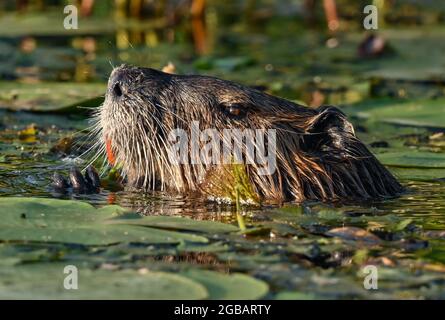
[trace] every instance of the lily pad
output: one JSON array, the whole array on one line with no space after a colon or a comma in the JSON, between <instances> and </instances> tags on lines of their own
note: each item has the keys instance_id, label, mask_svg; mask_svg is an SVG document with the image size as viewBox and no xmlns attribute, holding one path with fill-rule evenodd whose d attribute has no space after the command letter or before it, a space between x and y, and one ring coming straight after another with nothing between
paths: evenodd
<instances>
[{"instance_id":1,"label":"lily pad","mask_svg":"<svg viewBox=\"0 0 445 320\"><path fill-rule=\"evenodd\" d=\"M399 179L409 180L424 181L428 181L441 179L445 179L445 169L418 168L407 168L391 167L390 169L393 174Z\"/></svg>"},{"instance_id":2,"label":"lily pad","mask_svg":"<svg viewBox=\"0 0 445 320\"><path fill-rule=\"evenodd\" d=\"M156 27L161 27L165 25L165 19L151 19L147 21L132 20L116 21L95 17L84 18L80 17L79 22L79 28L75 29L65 29L61 19L63 18L61 10L45 10L45 14L35 14L31 13L25 14L14 14L2 15L0 22L0 35L5 36L20 36L25 34L34 36L57 35L61 36L86 34L90 35L99 34L107 34L122 28L132 28L132 30L149 30Z\"/></svg>"},{"instance_id":3,"label":"lily pad","mask_svg":"<svg viewBox=\"0 0 445 320\"><path fill-rule=\"evenodd\" d=\"M410 152L404 151L406 152L394 152L377 154L378 159L385 165L390 166L398 167L419 168L441 168L445 169L445 154L441 153L422 152L418 152L414 151Z\"/></svg>"},{"instance_id":4,"label":"lily pad","mask_svg":"<svg viewBox=\"0 0 445 320\"><path fill-rule=\"evenodd\" d=\"M285 291L278 293L275 297L275 299L280 300L312 300L317 299L315 295L311 293L295 291Z\"/></svg>"},{"instance_id":5,"label":"lily pad","mask_svg":"<svg viewBox=\"0 0 445 320\"><path fill-rule=\"evenodd\" d=\"M211 299L226 300L246 300L259 299L265 296L268 291L268 285L264 282L244 274L236 273L229 275L227 275L211 271L201 270L190 270L181 274L204 285L208 290Z\"/></svg>"},{"instance_id":6,"label":"lily pad","mask_svg":"<svg viewBox=\"0 0 445 320\"><path fill-rule=\"evenodd\" d=\"M135 242L155 244L166 243L179 243L183 241L202 243L208 243L207 238L197 235L139 226L106 224L107 220L125 212L125 210L117 206L108 206L98 209L89 204L77 201L52 199L7 197L0 199L0 207L2 208L0 224L0 239L6 241L25 241L73 243L87 245L103 245L124 242Z\"/></svg>"},{"instance_id":7,"label":"lily pad","mask_svg":"<svg viewBox=\"0 0 445 320\"><path fill-rule=\"evenodd\" d=\"M0 84L0 108L16 111L17 110L22 110L43 113L75 113L79 114L86 113L89 108L93 108L99 106L103 101L103 96L106 91L106 85L102 83L56 83L22 84L14 82L4 82Z\"/></svg>"},{"instance_id":8,"label":"lily pad","mask_svg":"<svg viewBox=\"0 0 445 320\"><path fill-rule=\"evenodd\" d=\"M78 289L68 290L64 288L64 280L69 274L64 273L65 264L28 264L11 267L0 267L0 299L7 299L188 299L204 299L208 297L208 293L204 286L197 282L177 274L161 272L147 272L141 273L131 270L110 271L101 269L93 270L78 266Z\"/></svg>"},{"instance_id":9,"label":"lily pad","mask_svg":"<svg viewBox=\"0 0 445 320\"><path fill-rule=\"evenodd\" d=\"M89 224L119 216L128 211L121 207L113 205L106 206L97 209L88 203L72 200L66 200L42 198L10 197L2 197L0 200L1 214L0 225L7 226L44 227L51 226L55 227L70 224Z\"/></svg>"},{"instance_id":10,"label":"lily pad","mask_svg":"<svg viewBox=\"0 0 445 320\"><path fill-rule=\"evenodd\" d=\"M44 242L53 242L68 243L97 246L98 245L106 245L124 242L128 242L152 244L175 244L186 241L205 243L208 241L206 238L191 234L180 233L150 228L117 226L103 226L94 224L90 226L68 226L57 228L53 227L43 228L33 227L35 228L19 227L0 227L0 239L4 241Z\"/></svg>"},{"instance_id":11,"label":"lily pad","mask_svg":"<svg viewBox=\"0 0 445 320\"><path fill-rule=\"evenodd\" d=\"M238 57L214 58L206 57L200 58L194 62L195 67L202 70L206 70L215 68L220 69L226 71L232 71L241 69L255 64L255 60L253 58L246 56L240 56Z\"/></svg>"},{"instance_id":12,"label":"lily pad","mask_svg":"<svg viewBox=\"0 0 445 320\"><path fill-rule=\"evenodd\" d=\"M126 220L124 215L122 218L112 220L111 223L121 224L136 225L168 229L191 231L206 233L222 233L235 232L239 230L236 226L214 221L198 220L194 220L189 218L166 216L147 216L143 217L139 216L136 218Z\"/></svg>"},{"instance_id":13,"label":"lily pad","mask_svg":"<svg viewBox=\"0 0 445 320\"><path fill-rule=\"evenodd\" d=\"M387 99L383 101L369 103L362 106L359 103L351 112L358 117L373 120L394 124L421 127L445 128L445 99L405 101L400 102Z\"/></svg>"},{"instance_id":14,"label":"lily pad","mask_svg":"<svg viewBox=\"0 0 445 320\"><path fill-rule=\"evenodd\" d=\"M181 252L209 252L207 253L224 252L229 251L230 247L220 242L214 242L216 243L206 244L186 243L182 243L176 248Z\"/></svg>"}]
</instances>

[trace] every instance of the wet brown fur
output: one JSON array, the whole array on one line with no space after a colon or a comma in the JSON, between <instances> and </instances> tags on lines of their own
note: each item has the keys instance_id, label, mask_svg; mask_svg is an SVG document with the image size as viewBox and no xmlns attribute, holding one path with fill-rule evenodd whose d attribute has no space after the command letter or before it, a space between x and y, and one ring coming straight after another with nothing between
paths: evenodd
<instances>
[{"instance_id":1,"label":"wet brown fur","mask_svg":"<svg viewBox=\"0 0 445 320\"><path fill-rule=\"evenodd\" d=\"M276 129L277 153L277 171L271 175L258 175L256 165L246 165L247 174L254 190L263 200L288 201L320 200L325 201L349 200L358 201L392 197L402 192L403 188L387 169L378 161L355 135L353 127L340 110L331 106L324 106L317 109L310 109L280 98L228 81L206 76L192 75L173 75L152 69L124 66L115 69L110 77L109 86L104 104L96 115L96 131L101 147L105 144L105 137L111 140L116 162L121 164L130 184L142 186L151 190L164 190L184 193L202 191L209 173L215 165L195 164L172 165L169 161L166 152L167 135L170 130L178 128L189 130L191 121L199 121L200 129L216 128L221 132L225 128L250 129ZM233 115L227 111L234 107L239 110L239 115ZM116 90L122 94L117 97Z\"/></svg>"}]
</instances>

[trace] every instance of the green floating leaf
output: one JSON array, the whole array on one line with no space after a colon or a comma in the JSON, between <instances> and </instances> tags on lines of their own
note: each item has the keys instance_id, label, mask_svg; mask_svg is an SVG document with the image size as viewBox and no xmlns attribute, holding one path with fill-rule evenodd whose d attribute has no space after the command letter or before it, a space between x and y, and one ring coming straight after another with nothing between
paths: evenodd
<instances>
[{"instance_id":1,"label":"green floating leaf","mask_svg":"<svg viewBox=\"0 0 445 320\"><path fill-rule=\"evenodd\" d=\"M45 228L33 227L0 227L0 239L4 241L46 242L53 243L51 242L69 243L87 245L108 245L123 242L128 242L152 244L176 244L185 241L204 243L208 241L206 238L194 235L162 230L151 228L116 226L103 226L95 224L89 226L67 226L58 228L52 227Z\"/></svg>"},{"instance_id":2,"label":"green floating leaf","mask_svg":"<svg viewBox=\"0 0 445 320\"><path fill-rule=\"evenodd\" d=\"M95 34L98 35L111 34L119 30L129 28L136 31L149 30L165 26L165 19L156 19L142 20L126 19L117 21L110 19L96 16L86 17L79 17L79 24L83 27L76 29L66 29L60 21L61 13L60 9L55 9L45 8L45 14L36 13L31 11L24 14L14 14L2 15L0 19L0 35L10 37L19 37L25 34L31 36L44 36L46 35L55 36L91 35ZM95 11L100 8L96 6Z\"/></svg>"},{"instance_id":3,"label":"green floating leaf","mask_svg":"<svg viewBox=\"0 0 445 320\"><path fill-rule=\"evenodd\" d=\"M27 246L23 246L19 244L15 245L12 245L8 243L0 243L0 265L13 265L25 262L27 263L32 262L37 262L41 261L45 259L48 260L54 257L55 253L50 251L48 248L34 248Z\"/></svg>"},{"instance_id":4,"label":"green floating leaf","mask_svg":"<svg viewBox=\"0 0 445 320\"><path fill-rule=\"evenodd\" d=\"M180 252L206 252L210 253L219 252L225 252L229 251L230 247L220 242L217 242L209 244L208 244L185 243L185 242L178 245L177 248Z\"/></svg>"},{"instance_id":5,"label":"green floating leaf","mask_svg":"<svg viewBox=\"0 0 445 320\"><path fill-rule=\"evenodd\" d=\"M100 83L54 83L22 84L14 82L2 82L0 85L0 108L5 108L9 110L22 110L35 112L62 113L75 113L80 114L88 112L88 108L98 107L103 101L103 96L106 90L106 84Z\"/></svg>"},{"instance_id":6,"label":"green floating leaf","mask_svg":"<svg viewBox=\"0 0 445 320\"><path fill-rule=\"evenodd\" d=\"M400 222L394 227L394 231L402 231L407 228L410 224L412 224L414 220L412 218L408 218L406 219L405 219Z\"/></svg>"},{"instance_id":7,"label":"green floating leaf","mask_svg":"<svg viewBox=\"0 0 445 320\"><path fill-rule=\"evenodd\" d=\"M2 197L0 200L0 206L2 209L0 222L0 226L40 227L59 227L74 224L89 224L120 216L128 211L116 205L106 206L98 209L87 203L74 200L66 200L42 198L12 197Z\"/></svg>"},{"instance_id":8,"label":"green floating leaf","mask_svg":"<svg viewBox=\"0 0 445 320\"><path fill-rule=\"evenodd\" d=\"M210 295L210 299L227 300L248 300L259 299L265 296L268 291L268 286L265 282L243 274L235 273L230 275L222 274L217 272L202 270L191 270L181 273L181 274L204 285L207 289Z\"/></svg>"},{"instance_id":9,"label":"green floating leaf","mask_svg":"<svg viewBox=\"0 0 445 320\"><path fill-rule=\"evenodd\" d=\"M261 253L251 255L249 254L233 252L225 252L217 254L219 260L224 261L230 264L235 265L239 265L245 268L254 268L258 266L258 264L263 264L275 263L281 261L281 257L277 254L273 254Z\"/></svg>"},{"instance_id":10,"label":"green floating leaf","mask_svg":"<svg viewBox=\"0 0 445 320\"><path fill-rule=\"evenodd\" d=\"M166 216L148 216L142 217L140 216L129 219L124 217L117 219L110 220L110 223L121 224L136 225L168 229L191 231L205 233L225 233L238 231L238 227L220 222L210 221L194 220L189 218Z\"/></svg>"},{"instance_id":11,"label":"green floating leaf","mask_svg":"<svg viewBox=\"0 0 445 320\"><path fill-rule=\"evenodd\" d=\"M397 178L405 180L426 181L436 180L441 179L445 179L445 169L423 168L409 168L391 167L390 170Z\"/></svg>"},{"instance_id":12,"label":"green floating leaf","mask_svg":"<svg viewBox=\"0 0 445 320\"><path fill-rule=\"evenodd\" d=\"M98 209L89 204L78 201L51 199L6 197L0 199L0 205L2 209L0 223L0 239L6 241L25 241L73 243L87 245L104 245L122 242L134 242L154 244L167 244L188 241L198 243L207 243L209 239L197 235L140 226L110 224L106 222L110 219L124 214L125 210L118 206L108 206Z\"/></svg>"},{"instance_id":13,"label":"green floating leaf","mask_svg":"<svg viewBox=\"0 0 445 320\"><path fill-rule=\"evenodd\" d=\"M215 67L221 69L229 71L239 70L240 69L255 64L255 60L253 58L245 56L240 56L236 57L227 57L223 58L215 59L214 63Z\"/></svg>"},{"instance_id":14,"label":"green floating leaf","mask_svg":"<svg viewBox=\"0 0 445 320\"><path fill-rule=\"evenodd\" d=\"M100 270L93 270L78 266L78 289L68 290L64 288L64 279L73 272L64 273L65 264L29 264L11 267L5 266L0 266L0 299L179 299L204 299L208 297L208 293L205 287L198 282L177 274L161 272L147 272L141 273L131 270L120 270L114 271Z\"/></svg>"},{"instance_id":15,"label":"green floating leaf","mask_svg":"<svg viewBox=\"0 0 445 320\"><path fill-rule=\"evenodd\" d=\"M385 153L377 154L377 158L385 165L390 166L400 167L417 168L434 168L436 169L441 168L445 169L445 154L441 153L421 152L411 151L406 152L397 152Z\"/></svg>"},{"instance_id":16,"label":"green floating leaf","mask_svg":"<svg viewBox=\"0 0 445 320\"><path fill-rule=\"evenodd\" d=\"M312 300L317 299L315 295L311 293L295 291L285 291L277 294L275 297L276 300Z\"/></svg>"},{"instance_id":17,"label":"green floating leaf","mask_svg":"<svg viewBox=\"0 0 445 320\"><path fill-rule=\"evenodd\" d=\"M255 60L253 58L245 56L239 56L235 57L215 58L207 57L203 57L198 59L194 62L194 66L198 69L205 70L213 69L214 68L226 71L233 71L241 69L255 64Z\"/></svg>"},{"instance_id":18,"label":"green floating leaf","mask_svg":"<svg viewBox=\"0 0 445 320\"><path fill-rule=\"evenodd\" d=\"M445 245L442 241L442 243L434 243L432 246L432 250L423 256L426 258L439 263L445 264Z\"/></svg>"},{"instance_id":19,"label":"green floating leaf","mask_svg":"<svg viewBox=\"0 0 445 320\"><path fill-rule=\"evenodd\" d=\"M303 236L304 234L303 232L294 226L292 226L286 223L273 222L267 221L263 221L265 222L261 222L261 225L266 228L270 229L270 230L273 234L278 235L283 237L292 236Z\"/></svg>"},{"instance_id":20,"label":"green floating leaf","mask_svg":"<svg viewBox=\"0 0 445 320\"><path fill-rule=\"evenodd\" d=\"M443 99L426 100L403 102L387 99L383 101L377 101L374 103L369 103L362 106L358 105L350 112L359 117L394 124L414 126L424 127L443 128L445 127L445 99Z\"/></svg>"}]
</instances>

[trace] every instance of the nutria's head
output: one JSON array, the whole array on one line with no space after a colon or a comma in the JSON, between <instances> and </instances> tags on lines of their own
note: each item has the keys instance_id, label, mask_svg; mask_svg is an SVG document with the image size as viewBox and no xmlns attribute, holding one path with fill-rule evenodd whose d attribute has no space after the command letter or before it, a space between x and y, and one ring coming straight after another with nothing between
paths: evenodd
<instances>
[{"instance_id":1,"label":"nutria's head","mask_svg":"<svg viewBox=\"0 0 445 320\"><path fill-rule=\"evenodd\" d=\"M301 201L307 199L334 200L340 198L374 198L393 195L401 190L400 185L355 136L352 126L338 109L331 107L310 109L232 82L205 76L188 76L168 74L154 69L124 66L114 69L109 79L105 100L96 117L100 143L107 152L109 161L120 165L130 184L154 190L203 191L222 181L227 174L225 161L193 161L194 146L200 151L210 141L218 144L227 142L225 132L229 129L242 135L249 130L263 130L265 153L273 163L272 170L264 171L264 165L250 161L253 155L246 149L242 149L242 157L249 186L258 197L265 199ZM182 139L172 139L179 131L188 135L186 154L177 153L186 157L186 161L172 161L172 146ZM191 136L196 129L203 131L208 128L214 130L206 136L210 140L193 140ZM222 154L211 153L210 159L223 158ZM211 140L215 131L219 139ZM262 161L266 166L272 164Z\"/></svg>"}]
</instances>

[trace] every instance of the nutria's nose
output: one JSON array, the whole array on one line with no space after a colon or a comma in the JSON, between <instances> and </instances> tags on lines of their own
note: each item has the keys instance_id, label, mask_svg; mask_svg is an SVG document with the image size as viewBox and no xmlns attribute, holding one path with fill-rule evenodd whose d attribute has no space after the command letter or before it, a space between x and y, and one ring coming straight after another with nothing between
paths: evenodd
<instances>
[{"instance_id":1,"label":"nutria's nose","mask_svg":"<svg viewBox=\"0 0 445 320\"><path fill-rule=\"evenodd\" d=\"M121 97L123 93L122 94L122 89L120 84L119 82L115 82L113 86L112 85L112 90L115 96L117 97Z\"/></svg>"},{"instance_id":2,"label":"nutria's nose","mask_svg":"<svg viewBox=\"0 0 445 320\"><path fill-rule=\"evenodd\" d=\"M110 76L108 84L108 88L109 94L113 97L118 98L122 97L126 90L126 89L125 85L128 80L128 74L127 69L128 68L120 66L122 67L115 68Z\"/></svg>"}]
</instances>

